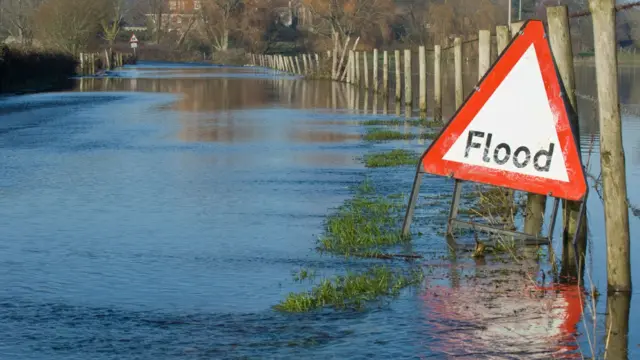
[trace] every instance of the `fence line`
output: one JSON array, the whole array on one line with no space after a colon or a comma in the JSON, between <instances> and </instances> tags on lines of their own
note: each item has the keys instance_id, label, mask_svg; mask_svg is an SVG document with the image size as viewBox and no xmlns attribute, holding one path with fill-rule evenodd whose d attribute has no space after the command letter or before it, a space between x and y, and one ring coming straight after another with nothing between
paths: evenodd
<instances>
[{"instance_id":1,"label":"fence line","mask_svg":"<svg viewBox=\"0 0 640 360\"><path fill-rule=\"evenodd\" d=\"M597 85L601 143L601 153L606 153L607 157L601 157L603 171L604 203L607 230L608 262L608 282L610 290L628 292L631 287L630 276L628 210L625 204L626 194L625 174L624 155L622 145L619 104L617 96L617 49L615 43L615 13L640 6L640 1L616 6L613 0L590 0L591 9L569 14L566 5L547 8L548 18L556 22L549 28L549 36L554 38L554 56L563 56L562 61L574 62L571 50L571 38L568 25L569 19L591 15L594 21L595 49L596 81ZM417 50L411 49L383 51L382 63L377 49L373 49L373 64L369 67L370 51L355 51L357 39L352 50L346 48L348 41L340 54L328 51L327 56L319 57L315 69L291 69L275 61L278 55L250 55L251 64L265 66L306 76L344 81L356 88L364 84L369 94L369 79L372 78L374 98L379 94L386 99L391 97L390 79L395 78L395 100L397 113L403 101L409 110L413 102L413 75L418 75L418 100L421 116L427 116L427 95L432 96L434 104L433 115L437 121L447 122L441 115L441 88L443 72L439 66L444 51L454 49L455 99L458 108L469 92L462 89L462 45L477 42L478 77L482 77L494 60L491 55L493 46L491 31L479 30L478 37L463 41L458 36L451 46L443 47L437 46L430 50L420 46ZM525 22L512 23L511 30L501 25L496 30L496 54L503 49L508 35L514 36ZM544 220L544 207L535 207L543 214L525 219L525 229L541 229L541 224L536 223ZM425 51L434 51L434 63L433 74L427 71ZM573 67L565 64L562 77L572 78ZM426 82L434 83L434 94L427 94ZM564 240L563 254L570 251L571 242ZM369 69L382 72L382 84L378 83L379 73L369 74ZM581 217L570 210L565 210L564 216ZM413 71L412 59L418 58L417 73ZM563 234L567 234L567 227L572 226L565 221ZM359 60L361 54L365 65L361 69ZM299 63L299 56L287 57ZM345 64L343 60L347 51L349 56ZM404 59L404 76L400 67ZM404 92L401 83L404 77ZM576 258L585 259L580 254ZM535 211L528 207L527 212ZM528 225L528 221L537 222ZM302 54L304 60L308 55Z\"/></svg>"},{"instance_id":2,"label":"fence line","mask_svg":"<svg viewBox=\"0 0 640 360\"><path fill-rule=\"evenodd\" d=\"M124 66L126 64L133 64L137 61L133 55L117 52L110 52L105 49L104 52L90 53L78 53L78 68L77 73L80 75L94 75L102 71L111 70L115 68Z\"/></svg>"}]
</instances>

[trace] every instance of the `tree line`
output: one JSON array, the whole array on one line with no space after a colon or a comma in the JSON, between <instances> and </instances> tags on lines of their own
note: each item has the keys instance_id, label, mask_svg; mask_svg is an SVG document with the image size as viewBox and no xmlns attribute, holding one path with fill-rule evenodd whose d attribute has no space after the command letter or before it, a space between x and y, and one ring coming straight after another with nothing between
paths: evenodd
<instances>
[{"instance_id":1,"label":"tree line","mask_svg":"<svg viewBox=\"0 0 640 360\"><path fill-rule=\"evenodd\" d=\"M191 50L208 53L223 52L233 48L257 53L334 50L341 51L347 46L361 49L388 48L404 45L449 45L454 37L473 38L480 29L493 29L497 25L506 24L508 16L508 0L0 0L0 40L11 36L16 43L25 46L36 45L74 54L96 45L112 46L117 42L126 42L130 34L123 34L123 24L147 25L147 33L138 35L144 42L174 49ZM512 0L514 7L511 19L544 18L546 5L568 4L571 10L586 9L586 0ZM584 18L571 23L581 51L590 47L593 40L590 19ZM634 43L639 11L629 11L619 21L621 30Z\"/></svg>"}]
</instances>

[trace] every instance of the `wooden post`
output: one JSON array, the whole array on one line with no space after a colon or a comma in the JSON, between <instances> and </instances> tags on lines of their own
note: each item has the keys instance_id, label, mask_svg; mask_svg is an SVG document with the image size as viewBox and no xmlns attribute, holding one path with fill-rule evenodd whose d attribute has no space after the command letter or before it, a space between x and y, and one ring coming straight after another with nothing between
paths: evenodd
<instances>
[{"instance_id":1,"label":"wooden post","mask_svg":"<svg viewBox=\"0 0 640 360\"><path fill-rule=\"evenodd\" d=\"M542 226L544 222L544 216L546 208L546 196L538 194L529 193L527 196L527 202L525 210L524 232L533 235L539 235L542 229ZM512 37L516 36L525 22L516 22L511 24Z\"/></svg>"},{"instance_id":2,"label":"wooden post","mask_svg":"<svg viewBox=\"0 0 640 360\"><path fill-rule=\"evenodd\" d=\"M389 60L388 51L385 50L383 53L383 84L382 82L383 88L383 97L388 99L389 95Z\"/></svg>"},{"instance_id":3,"label":"wooden post","mask_svg":"<svg viewBox=\"0 0 640 360\"><path fill-rule=\"evenodd\" d=\"M331 76L333 80L337 80L338 78L337 63L337 55L339 43L339 41L338 37L334 34L334 49L332 52L332 65Z\"/></svg>"},{"instance_id":4,"label":"wooden post","mask_svg":"<svg viewBox=\"0 0 640 360\"><path fill-rule=\"evenodd\" d=\"M80 75L84 75L85 73L85 64L84 53L80 52L82 53L79 53L80 71Z\"/></svg>"},{"instance_id":5,"label":"wooden post","mask_svg":"<svg viewBox=\"0 0 640 360\"><path fill-rule=\"evenodd\" d=\"M314 72L314 63L313 58L311 54L307 54L309 67L309 75L313 74Z\"/></svg>"},{"instance_id":6,"label":"wooden post","mask_svg":"<svg viewBox=\"0 0 640 360\"><path fill-rule=\"evenodd\" d=\"M478 77L479 81L483 77L490 67L491 62L490 55L490 48L491 44L490 32L489 30L479 30L479 46Z\"/></svg>"},{"instance_id":7,"label":"wooden post","mask_svg":"<svg viewBox=\"0 0 640 360\"><path fill-rule=\"evenodd\" d=\"M308 74L308 66L307 59L305 55L305 54L300 55L302 56L303 70L303 74Z\"/></svg>"},{"instance_id":8,"label":"wooden post","mask_svg":"<svg viewBox=\"0 0 640 360\"><path fill-rule=\"evenodd\" d=\"M605 323L606 344L603 359L629 359L629 341L628 337L629 329L629 321L631 294L617 292L615 293L609 293L607 296Z\"/></svg>"},{"instance_id":9,"label":"wooden post","mask_svg":"<svg viewBox=\"0 0 640 360\"><path fill-rule=\"evenodd\" d=\"M104 70L110 70L111 68L111 62L110 55L107 49L105 49L104 52L104 59L105 57L104 68L105 66Z\"/></svg>"},{"instance_id":10,"label":"wooden post","mask_svg":"<svg viewBox=\"0 0 640 360\"><path fill-rule=\"evenodd\" d=\"M577 114L578 113L574 70L573 65L573 56L567 5L547 8L547 14L549 33L549 39L553 55L565 89L567 98L574 111L570 119L574 133L578 150L580 153L580 138ZM571 277L576 278L583 273L585 259L587 234L586 227L586 215L581 222L580 230L577 227L580 215L581 201L563 201L563 245L561 274L565 277ZM576 245L579 254L574 253L573 238L578 233ZM576 264L576 258L580 264Z\"/></svg>"},{"instance_id":11,"label":"wooden post","mask_svg":"<svg viewBox=\"0 0 640 360\"><path fill-rule=\"evenodd\" d=\"M405 63L404 61L405 83L405 104L410 107L412 103L412 55L410 49L404 49L404 57Z\"/></svg>"},{"instance_id":12,"label":"wooden post","mask_svg":"<svg viewBox=\"0 0 640 360\"><path fill-rule=\"evenodd\" d=\"M360 54L359 50L354 52L355 56L355 84L360 85L361 80L360 63Z\"/></svg>"},{"instance_id":13,"label":"wooden post","mask_svg":"<svg viewBox=\"0 0 640 360\"><path fill-rule=\"evenodd\" d=\"M289 56L288 59L290 71L293 75L294 74L296 73L294 60L292 56Z\"/></svg>"},{"instance_id":14,"label":"wooden post","mask_svg":"<svg viewBox=\"0 0 640 360\"><path fill-rule=\"evenodd\" d=\"M508 26L497 26L496 29L497 45L497 49L498 55L500 55L508 45L510 39Z\"/></svg>"},{"instance_id":15,"label":"wooden post","mask_svg":"<svg viewBox=\"0 0 640 360\"><path fill-rule=\"evenodd\" d=\"M401 57L400 52L399 50L395 50L394 54L395 70L395 91L396 89L395 98L397 102L401 101L402 94L401 87Z\"/></svg>"},{"instance_id":16,"label":"wooden post","mask_svg":"<svg viewBox=\"0 0 640 360\"><path fill-rule=\"evenodd\" d=\"M365 89L369 90L369 81L368 62L368 52L365 51L361 54L363 54L363 69L364 85ZM365 106L366 110L367 106Z\"/></svg>"},{"instance_id":17,"label":"wooden post","mask_svg":"<svg viewBox=\"0 0 640 360\"><path fill-rule=\"evenodd\" d=\"M418 53L419 51L419 109L422 116L426 117L427 105L427 84L426 61L426 51L425 46L419 46Z\"/></svg>"},{"instance_id":18,"label":"wooden post","mask_svg":"<svg viewBox=\"0 0 640 360\"><path fill-rule=\"evenodd\" d=\"M516 35L520 30L524 22L520 21L521 22L515 22L511 23L511 34L512 38L516 36Z\"/></svg>"},{"instance_id":19,"label":"wooden post","mask_svg":"<svg viewBox=\"0 0 640 360\"><path fill-rule=\"evenodd\" d=\"M454 40L454 60L455 82L455 99L456 109L459 109L461 107L464 100L463 80L462 75L462 41L460 37L456 37Z\"/></svg>"},{"instance_id":20,"label":"wooden post","mask_svg":"<svg viewBox=\"0 0 640 360\"><path fill-rule=\"evenodd\" d=\"M607 263L608 291L613 292L631 292L630 247L628 207L625 162L619 105L618 88L616 24L615 0L589 0L593 20L594 42L600 137L601 170L607 246Z\"/></svg>"},{"instance_id":21,"label":"wooden post","mask_svg":"<svg viewBox=\"0 0 640 360\"><path fill-rule=\"evenodd\" d=\"M356 71L355 56L355 51L353 50L349 50L349 58L348 63L350 72L349 77L350 78L348 82L351 84L355 84Z\"/></svg>"},{"instance_id":22,"label":"wooden post","mask_svg":"<svg viewBox=\"0 0 640 360\"><path fill-rule=\"evenodd\" d=\"M320 58L318 53L315 53L316 69L316 75L319 76L321 75L321 69L320 62Z\"/></svg>"},{"instance_id":23,"label":"wooden post","mask_svg":"<svg viewBox=\"0 0 640 360\"><path fill-rule=\"evenodd\" d=\"M295 57L296 71L296 73L301 75L302 74L302 70L298 55L297 57L296 55Z\"/></svg>"},{"instance_id":24,"label":"wooden post","mask_svg":"<svg viewBox=\"0 0 640 360\"><path fill-rule=\"evenodd\" d=\"M95 55L95 53L91 53L90 57L91 75L94 75L96 72Z\"/></svg>"},{"instance_id":25,"label":"wooden post","mask_svg":"<svg viewBox=\"0 0 640 360\"><path fill-rule=\"evenodd\" d=\"M373 52L373 75L372 79L373 85L373 92L376 93L379 91L379 84L378 67L379 61L378 56L378 49L374 49Z\"/></svg>"},{"instance_id":26,"label":"wooden post","mask_svg":"<svg viewBox=\"0 0 640 360\"><path fill-rule=\"evenodd\" d=\"M441 45L435 45L434 48L434 121L442 121L442 98L441 93L442 89L441 66Z\"/></svg>"}]
</instances>

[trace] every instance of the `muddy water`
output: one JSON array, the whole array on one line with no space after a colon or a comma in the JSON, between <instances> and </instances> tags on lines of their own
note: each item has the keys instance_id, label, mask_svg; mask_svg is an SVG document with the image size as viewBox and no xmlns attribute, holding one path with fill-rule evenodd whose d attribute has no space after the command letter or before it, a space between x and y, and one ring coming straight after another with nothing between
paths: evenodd
<instances>
[{"instance_id":1,"label":"muddy water","mask_svg":"<svg viewBox=\"0 0 640 360\"><path fill-rule=\"evenodd\" d=\"M443 227L447 202L430 203L429 197L452 192L449 180L429 177L422 189L423 197L417 212L413 250L426 255L432 274L423 293L408 291L391 304L360 313L325 312L302 315L284 315L271 309L290 292L308 289L310 284L292 282L291 272L304 266L327 276L362 264L317 254L312 248L327 213L351 195L350 188L368 175L382 193L409 192L412 168L365 170L357 158L370 151L401 147L422 150L429 142L413 141L371 145L360 142L360 120L394 114L397 107L369 94L326 82L304 80L260 69L164 64L140 64L102 79L79 79L73 92L32 95L0 99L0 229L0 357L10 359L69 359L290 357L295 358L443 358L453 354L470 358L547 357L556 352L589 352L589 335L575 318L575 299L569 291L542 301L523 290L522 267L507 269L500 296L487 295L489 264L446 258L446 244L437 231ZM640 195L632 185L640 174L640 162L635 158L640 119L633 112L640 100L634 69L622 71L633 80L621 81L630 201L640 205ZM593 282L604 292L606 281L602 210L598 197L589 198L592 244L589 268ZM589 96L594 96L593 71L586 67L579 70L583 144L597 143L597 125ZM596 341L602 345L606 295L597 299ZM636 356L640 334L630 325L628 348ZM591 173L598 174L598 153L590 152ZM638 323L638 310L631 305L630 324ZM530 263L525 269L535 277L541 266ZM639 221L632 216L632 232L637 233Z\"/></svg>"}]
</instances>

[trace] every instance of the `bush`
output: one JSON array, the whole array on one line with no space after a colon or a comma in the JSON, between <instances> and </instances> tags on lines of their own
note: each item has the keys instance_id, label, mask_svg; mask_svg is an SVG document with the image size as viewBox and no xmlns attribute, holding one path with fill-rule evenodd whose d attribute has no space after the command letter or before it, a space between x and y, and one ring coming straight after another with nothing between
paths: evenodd
<instances>
[{"instance_id":1,"label":"bush","mask_svg":"<svg viewBox=\"0 0 640 360\"><path fill-rule=\"evenodd\" d=\"M40 50L23 49L10 47L4 45L0 45L0 93L46 88L61 84L76 74L77 62L73 56L63 53Z\"/></svg>"}]
</instances>

